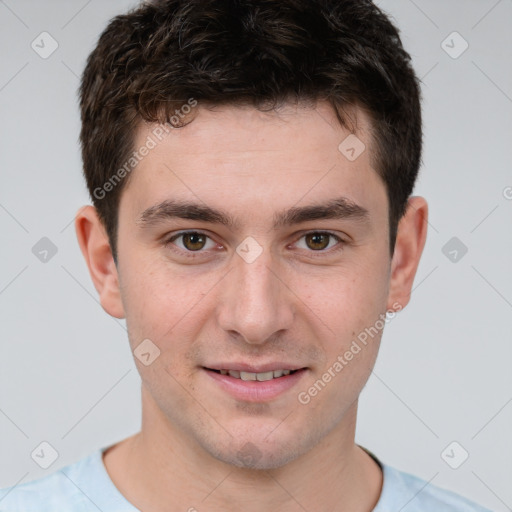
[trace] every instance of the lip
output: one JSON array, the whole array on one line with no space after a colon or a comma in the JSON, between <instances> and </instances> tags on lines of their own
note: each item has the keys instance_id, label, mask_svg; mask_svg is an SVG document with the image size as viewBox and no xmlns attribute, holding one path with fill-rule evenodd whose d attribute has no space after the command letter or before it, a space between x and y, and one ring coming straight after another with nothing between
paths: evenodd
<instances>
[{"instance_id":1,"label":"lip","mask_svg":"<svg viewBox=\"0 0 512 512\"><path fill-rule=\"evenodd\" d=\"M267 381L245 381L226 375L222 375L202 366L202 371L211 379L218 384L220 388L236 399L251 402L263 402L271 400L283 394L295 386L301 380L308 370L307 368L296 369L294 373ZM231 364L221 369L237 369L254 373L264 372L265 370L254 371L251 366L245 365L241 365L237 368L233 368ZM264 365L257 368L268 368L267 372L273 369L295 369L281 366L273 366Z\"/></svg>"}]
</instances>

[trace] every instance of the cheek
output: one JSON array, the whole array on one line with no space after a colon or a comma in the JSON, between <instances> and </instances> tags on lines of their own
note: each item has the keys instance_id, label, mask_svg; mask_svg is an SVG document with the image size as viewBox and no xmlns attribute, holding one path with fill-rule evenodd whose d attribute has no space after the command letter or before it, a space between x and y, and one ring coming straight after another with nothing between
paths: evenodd
<instances>
[{"instance_id":1,"label":"cheek","mask_svg":"<svg viewBox=\"0 0 512 512\"><path fill-rule=\"evenodd\" d=\"M199 338L198 333L207 314L206 309L211 306L210 296L214 294L215 285L219 280L218 274L206 272L200 276L193 275L188 268L181 271L174 265L157 260L145 264L142 258L137 260L134 256L130 262L126 261L123 283L123 299L130 342L133 351L145 338L153 341L161 351L160 362L176 370L180 366L176 361L183 360L184 354L194 350L194 342Z\"/></svg>"},{"instance_id":2,"label":"cheek","mask_svg":"<svg viewBox=\"0 0 512 512\"><path fill-rule=\"evenodd\" d=\"M361 258L357 264L331 273L329 279L311 281L315 285L310 285L308 290L309 306L316 314L320 320L317 324L324 334L316 333L316 342L322 345L325 357L308 384L313 394L318 393L314 400L309 394L308 389L304 390L314 403L314 407L321 407L321 403L338 403L332 414L339 414L354 401L366 382L375 363L384 326L387 292L385 273L385 263Z\"/></svg>"},{"instance_id":3,"label":"cheek","mask_svg":"<svg viewBox=\"0 0 512 512\"><path fill-rule=\"evenodd\" d=\"M319 331L315 333L315 342L322 346L324 354L322 362L301 389L302 394L297 398L301 404L308 403L307 414L324 417L325 422L338 421L358 396L366 383L375 363L385 322L386 291L385 280L381 280L380 270L360 262L357 272L352 267L350 272L341 270L331 275L336 276L324 281L315 280L315 286L308 286L308 305L314 312ZM309 318L313 318L310 311Z\"/></svg>"},{"instance_id":4,"label":"cheek","mask_svg":"<svg viewBox=\"0 0 512 512\"><path fill-rule=\"evenodd\" d=\"M385 311L388 287L386 276L385 262L359 258L357 262L322 271L305 277L297 278L296 283L301 283L297 295L304 298L304 303L310 310L309 317L314 312L319 321L323 323L326 331L338 339L338 345L367 327L374 324L379 315Z\"/></svg>"},{"instance_id":5,"label":"cheek","mask_svg":"<svg viewBox=\"0 0 512 512\"><path fill-rule=\"evenodd\" d=\"M123 303L125 307L126 319L131 342L136 344L139 339L149 338L159 344L165 332L170 331L178 321L181 311L188 305L187 290L182 288L183 283L175 276L171 276L162 271L161 266L155 263L145 263L142 258L133 258L125 263L123 278Z\"/></svg>"}]
</instances>

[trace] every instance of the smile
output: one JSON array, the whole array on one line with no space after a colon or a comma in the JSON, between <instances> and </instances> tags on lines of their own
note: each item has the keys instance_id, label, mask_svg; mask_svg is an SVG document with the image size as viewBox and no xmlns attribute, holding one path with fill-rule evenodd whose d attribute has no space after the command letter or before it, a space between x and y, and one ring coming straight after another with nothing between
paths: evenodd
<instances>
[{"instance_id":1,"label":"smile","mask_svg":"<svg viewBox=\"0 0 512 512\"><path fill-rule=\"evenodd\" d=\"M283 369L280 368L273 370L265 368L266 371L253 372L237 369L213 369L206 367L202 367L204 374L216 384L223 393L226 393L237 400L252 402L265 402L279 397L294 388L304 376L309 368Z\"/></svg>"},{"instance_id":2,"label":"smile","mask_svg":"<svg viewBox=\"0 0 512 512\"><path fill-rule=\"evenodd\" d=\"M267 381L289 375L297 371L298 370L278 370L256 373L234 370L227 370L224 369L220 370L210 370L221 374L222 375L228 375L234 378L243 380L244 381Z\"/></svg>"}]
</instances>

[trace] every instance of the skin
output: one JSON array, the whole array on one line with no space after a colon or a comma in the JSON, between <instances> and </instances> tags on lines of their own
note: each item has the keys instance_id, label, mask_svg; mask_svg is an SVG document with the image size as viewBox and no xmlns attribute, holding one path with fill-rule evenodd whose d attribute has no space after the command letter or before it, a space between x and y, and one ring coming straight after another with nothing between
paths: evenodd
<instances>
[{"instance_id":1,"label":"skin","mask_svg":"<svg viewBox=\"0 0 512 512\"><path fill-rule=\"evenodd\" d=\"M406 215L401 219L393 258L389 254L388 204L385 185L371 165L369 122L362 111L356 111L358 135L367 148L355 161L349 161L337 147L351 132L340 126L328 104L319 102L315 108L286 105L277 112L263 113L249 107L226 106L207 109L199 105L193 123L171 132L138 164L120 198L117 267L114 263L106 233L92 205L78 211L75 225L79 243L104 310L116 318L126 318L132 352L145 339L151 339L161 353L148 367L134 359L142 380L142 431L110 448L104 455L105 468L122 494L140 510L162 511L273 510L281 512L347 510L365 512L372 510L380 496L383 475L376 463L354 442L358 398L375 364L382 330L306 405L298 402L298 392L307 391L349 347L358 334L375 324L380 314L406 307L426 237L428 207L423 197L411 197ZM296 386L273 399L254 403L236 399L221 389L202 368L220 360L249 362L288 361L307 369ZM138 219L145 209L169 198L193 201L226 211L239 220L236 229L204 221L169 219L144 229ZM342 195L369 210L367 224L351 219L321 219L272 229L273 214L292 207L323 203ZM198 230L209 236L199 253L182 237L166 245L170 236L184 230ZM261 245L262 253L250 264L238 255L235 249L250 235ZM314 243L305 234L330 231L347 241L341 244L333 237ZM142 124L137 133L136 148L142 145L155 125Z\"/></svg>"}]
</instances>

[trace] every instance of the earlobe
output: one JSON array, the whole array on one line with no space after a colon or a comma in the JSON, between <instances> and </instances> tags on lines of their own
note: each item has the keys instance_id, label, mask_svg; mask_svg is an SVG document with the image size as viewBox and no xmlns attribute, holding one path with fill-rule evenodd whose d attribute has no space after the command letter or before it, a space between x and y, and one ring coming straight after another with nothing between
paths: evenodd
<instances>
[{"instance_id":1,"label":"earlobe","mask_svg":"<svg viewBox=\"0 0 512 512\"><path fill-rule=\"evenodd\" d=\"M124 309L122 303L117 269L113 257L107 234L103 225L98 216L96 209L89 204L78 211L75 221L75 229L79 245L89 270L94 285L99 295L100 302L104 310L109 314L117 318L125 318Z\"/></svg>"},{"instance_id":2,"label":"earlobe","mask_svg":"<svg viewBox=\"0 0 512 512\"><path fill-rule=\"evenodd\" d=\"M409 303L413 283L426 240L428 220L428 205L424 197L414 196L409 199L406 212L399 223L394 253L391 263L391 273L387 307L388 311L396 311L405 307Z\"/></svg>"}]
</instances>

